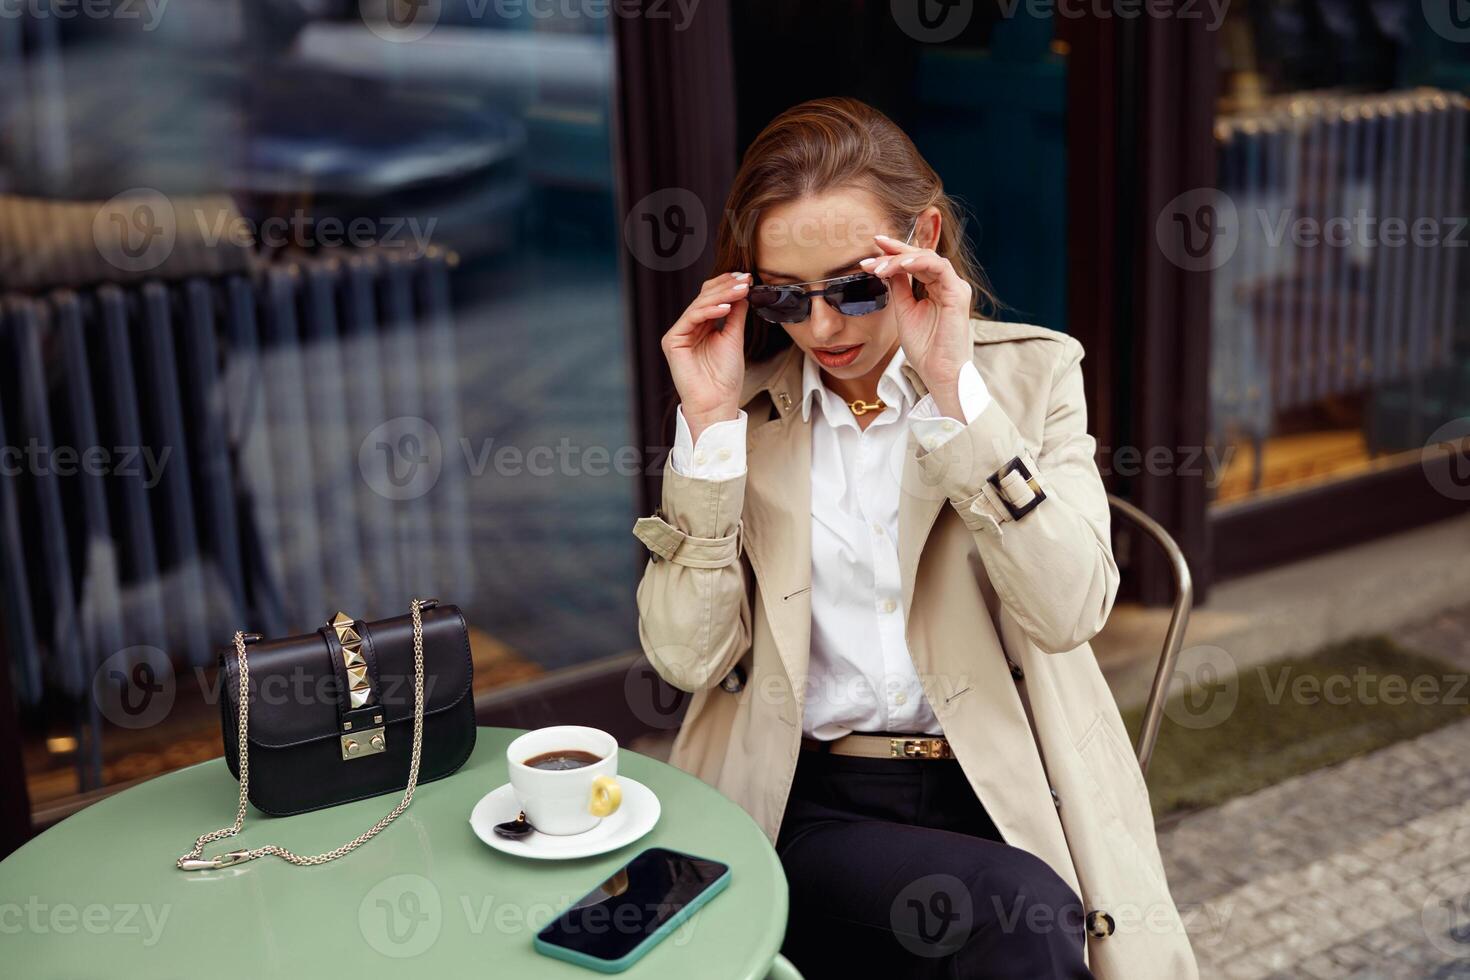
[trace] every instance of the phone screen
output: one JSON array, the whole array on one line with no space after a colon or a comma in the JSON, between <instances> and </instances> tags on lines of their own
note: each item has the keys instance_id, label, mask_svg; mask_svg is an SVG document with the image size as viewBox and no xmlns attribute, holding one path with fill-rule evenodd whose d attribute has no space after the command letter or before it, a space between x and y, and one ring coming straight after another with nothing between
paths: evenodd
<instances>
[{"instance_id":1,"label":"phone screen","mask_svg":"<svg viewBox=\"0 0 1470 980\"><path fill-rule=\"evenodd\" d=\"M686 906L728 873L727 865L662 848L647 849L547 925L537 936L544 942L572 950L601 960L615 961L624 958Z\"/></svg>"}]
</instances>

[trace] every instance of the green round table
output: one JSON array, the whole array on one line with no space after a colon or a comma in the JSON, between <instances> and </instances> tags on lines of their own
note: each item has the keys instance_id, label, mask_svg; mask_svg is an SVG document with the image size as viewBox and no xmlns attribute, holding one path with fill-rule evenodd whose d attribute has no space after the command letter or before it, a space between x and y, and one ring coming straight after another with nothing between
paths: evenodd
<instances>
[{"instance_id":1,"label":"green round table","mask_svg":"<svg viewBox=\"0 0 1470 980\"><path fill-rule=\"evenodd\" d=\"M623 975L630 978L692 977L749 980L795 975L778 955L787 919L787 885L779 860L759 827L738 807L705 783L671 766L623 749L619 771L653 789L663 806L659 824L643 839L598 857L554 862L516 858L491 849L473 834L467 818L478 799L507 780L505 748L518 731L481 727L473 756L455 776L419 787L412 805L388 830L351 855L319 867L294 867L272 857L213 871L182 872L174 864L200 834L232 822L239 788L221 759L153 779L82 810L29 842L0 864L0 974L32 980L103 978L433 977L437 978L587 980L594 972L535 953L531 937L554 915L645 848L659 845L722 861L733 868L730 886ZM290 818L267 818L252 809L240 836L208 846L206 854L275 842L305 855L327 851L369 828L397 799L387 795Z\"/></svg>"}]
</instances>

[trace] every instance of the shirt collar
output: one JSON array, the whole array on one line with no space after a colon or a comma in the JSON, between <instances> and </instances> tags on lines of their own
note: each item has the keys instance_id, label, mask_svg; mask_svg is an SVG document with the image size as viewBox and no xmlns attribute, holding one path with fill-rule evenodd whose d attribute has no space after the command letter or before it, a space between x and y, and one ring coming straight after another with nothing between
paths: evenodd
<instances>
[{"instance_id":1,"label":"shirt collar","mask_svg":"<svg viewBox=\"0 0 1470 980\"><path fill-rule=\"evenodd\" d=\"M904 349L899 345L880 377L878 385L878 395L886 404L899 406L901 413L918 400L917 392L902 370L906 360ZM810 421L812 401L817 400L825 402L828 398L836 400L832 404L839 404L843 401L822 383L819 364L809 355L803 356L801 407L803 422Z\"/></svg>"}]
</instances>

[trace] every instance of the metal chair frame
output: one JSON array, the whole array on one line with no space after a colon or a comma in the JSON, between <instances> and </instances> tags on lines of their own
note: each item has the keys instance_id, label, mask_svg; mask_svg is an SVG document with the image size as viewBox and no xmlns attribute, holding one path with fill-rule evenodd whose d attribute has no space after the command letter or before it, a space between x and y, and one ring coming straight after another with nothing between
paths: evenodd
<instances>
[{"instance_id":1,"label":"metal chair frame","mask_svg":"<svg viewBox=\"0 0 1470 980\"><path fill-rule=\"evenodd\" d=\"M1108 499L1111 510L1130 521L1158 544L1169 560L1175 595L1171 616L1137 739L1136 750L1141 771L1146 775L1157 742L1170 683L1182 644L1193 603L1193 581L1183 551L1165 528L1135 505L1109 493Z\"/></svg>"}]
</instances>

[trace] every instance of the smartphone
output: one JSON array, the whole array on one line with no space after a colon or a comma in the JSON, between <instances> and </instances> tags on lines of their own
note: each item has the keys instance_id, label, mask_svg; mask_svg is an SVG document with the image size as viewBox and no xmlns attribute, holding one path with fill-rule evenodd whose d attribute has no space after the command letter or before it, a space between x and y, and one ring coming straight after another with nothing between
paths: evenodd
<instances>
[{"instance_id":1,"label":"smartphone","mask_svg":"<svg viewBox=\"0 0 1470 980\"><path fill-rule=\"evenodd\" d=\"M731 875L729 866L720 862L658 847L643 851L587 895L560 914L534 937L534 946L540 953L606 973L623 972L728 885Z\"/></svg>"}]
</instances>

